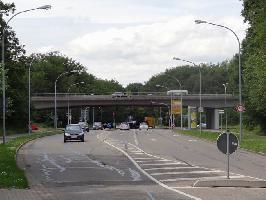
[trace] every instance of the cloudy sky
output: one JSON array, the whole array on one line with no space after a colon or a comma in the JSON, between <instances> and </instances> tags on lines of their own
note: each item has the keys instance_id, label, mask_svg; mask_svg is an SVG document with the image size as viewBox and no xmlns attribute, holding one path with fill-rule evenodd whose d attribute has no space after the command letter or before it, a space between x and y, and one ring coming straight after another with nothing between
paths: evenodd
<instances>
[{"instance_id":1,"label":"cloudy sky","mask_svg":"<svg viewBox=\"0 0 266 200\"><path fill-rule=\"evenodd\" d=\"M174 56L193 61L197 63L208 62L214 63L228 59L238 52L238 44L232 33L224 29L204 24L197 25L193 22L196 18L225 25L230 27L237 33L241 40L245 37L245 32L247 25L243 23L243 19L240 15L242 8L242 2L238 0L12 0L6 0L3 2L14 2L18 11L50 4L53 8L47 11L39 10L22 14L13 19L10 24L16 32L20 42L26 46L27 54L35 52L47 52L56 50L78 61L86 67L88 72L100 78L107 79L115 79L125 86L132 82L145 82L153 75L184 63L172 60Z\"/></svg>"}]
</instances>

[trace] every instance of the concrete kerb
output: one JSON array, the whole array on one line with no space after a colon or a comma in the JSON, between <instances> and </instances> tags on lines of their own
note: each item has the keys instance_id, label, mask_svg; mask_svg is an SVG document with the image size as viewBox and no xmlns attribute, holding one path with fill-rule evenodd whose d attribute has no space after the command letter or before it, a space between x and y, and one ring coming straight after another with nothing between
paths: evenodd
<instances>
[{"instance_id":1,"label":"concrete kerb","mask_svg":"<svg viewBox=\"0 0 266 200\"><path fill-rule=\"evenodd\" d=\"M223 179L219 180L200 180L196 181L193 185L193 187L234 187L251 188L266 188L266 181L254 180L242 180L232 179L234 180L228 179Z\"/></svg>"}]
</instances>

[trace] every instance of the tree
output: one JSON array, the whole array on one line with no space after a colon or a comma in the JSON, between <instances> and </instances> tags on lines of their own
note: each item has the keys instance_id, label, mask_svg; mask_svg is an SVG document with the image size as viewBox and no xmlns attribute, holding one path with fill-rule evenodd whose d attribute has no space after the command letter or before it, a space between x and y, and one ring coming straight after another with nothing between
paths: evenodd
<instances>
[{"instance_id":1,"label":"tree","mask_svg":"<svg viewBox=\"0 0 266 200\"><path fill-rule=\"evenodd\" d=\"M26 75L26 60L24 55L25 51L23 46L19 44L19 41L15 33L11 28L11 27L6 24L4 17L8 18L9 15L14 13L15 9L14 3L4 3L0 0L0 5L1 15L0 19L1 29L0 35L1 39L1 44L4 40L5 47L4 51L5 61L6 83L6 95L7 111L6 109L7 125L16 123L18 126L22 126L26 128L26 120L27 116L25 111L26 105L26 94L27 88L25 83ZM5 29L5 36L3 39L3 29ZM0 49L2 53L2 43ZM0 58L1 63L3 58Z\"/></svg>"},{"instance_id":2,"label":"tree","mask_svg":"<svg viewBox=\"0 0 266 200\"><path fill-rule=\"evenodd\" d=\"M266 44L266 20L265 22L266 14L266 0L243 0L244 9L242 11L242 15L245 19L245 22L248 22L250 26L248 28L246 37L243 43L243 53L244 61L243 66L244 84L246 107L248 112L251 119L249 120L256 122L260 125L263 132L266 133L266 92Z\"/></svg>"}]
</instances>

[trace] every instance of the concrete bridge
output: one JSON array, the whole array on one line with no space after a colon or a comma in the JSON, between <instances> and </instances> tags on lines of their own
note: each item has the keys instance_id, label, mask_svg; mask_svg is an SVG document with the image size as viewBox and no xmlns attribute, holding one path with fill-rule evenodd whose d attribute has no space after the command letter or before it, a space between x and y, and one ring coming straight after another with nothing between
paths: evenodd
<instances>
[{"instance_id":1,"label":"concrete bridge","mask_svg":"<svg viewBox=\"0 0 266 200\"><path fill-rule=\"evenodd\" d=\"M160 94L136 95L130 95L123 97L114 97L111 95L99 95L77 94L57 94L57 108L67 108L68 104L71 108L76 107L95 107L99 106L103 107L112 106L130 106L153 107L163 107L162 103L166 104L170 106L171 96L168 96ZM219 129L219 115L218 110L222 108L231 107L235 107L238 103L238 97L230 94L225 95L223 94L202 94L201 98L202 100L202 106L206 114L207 124L207 128L215 129ZM54 109L54 93L49 93L47 94L37 94L32 97L32 103L35 109ZM183 107L188 107L188 114L190 118L190 110L194 108L194 110L200 107L199 95L193 95L191 94L182 96L183 103ZM181 99L181 96L173 96L173 99ZM226 105L225 102L225 96L226 98Z\"/></svg>"},{"instance_id":2,"label":"concrete bridge","mask_svg":"<svg viewBox=\"0 0 266 200\"><path fill-rule=\"evenodd\" d=\"M68 94L57 94L57 108L66 108L69 102L70 107L95 106L140 106L144 107L157 106L163 106L156 104L152 104L152 102L163 103L170 105L171 96L161 95L156 94L152 95L131 95L124 97L112 97L112 95L102 95L72 94L66 95ZM225 94L203 94L201 98L202 100L202 107L209 108L215 108L234 107L238 102L238 98L229 94L226 95L226 106L225 103ZM54 108L54 94L40 94L32 96L32 103L36 109L50 109ZM185 95L182 97L183 101L183 106L199 107L199 95ZM181 96L173 96L173 99L181 99Z\"/></svg>"}]
</instances>

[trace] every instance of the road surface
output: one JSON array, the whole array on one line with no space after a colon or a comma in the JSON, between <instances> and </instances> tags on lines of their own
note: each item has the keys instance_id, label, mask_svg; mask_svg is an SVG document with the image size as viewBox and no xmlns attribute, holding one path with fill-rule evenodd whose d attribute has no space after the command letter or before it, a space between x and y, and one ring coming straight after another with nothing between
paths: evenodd
<instances>
[{"instance_id":1,"label":"road surface","mask_svg":"<svg viewBox=\"0 0 266 200\"><path fill-rule=\"evenodd\" d=\"M51 136L33 141L27 144L19 151L18 160L19 166L25 169L32 189L37 190L43 199L93 199L129 199L140 200L145 199L149 200L174 199L194 199L198 200L203 199L209 200L218 199L265 200L266 194L266 189L260 188L220 188L192 187L197 180L204 180L220 179L226 177L226 156L218 151L215 144L182 135L165 130L155 130L105 131L90 131L85 137L85 142L73 142L63 143L63 135ZM231 171L230 178L235 179L259 180L266 179L266 160L264 156L240 150L231 155Z\"/></svg>"}]
</instances>

